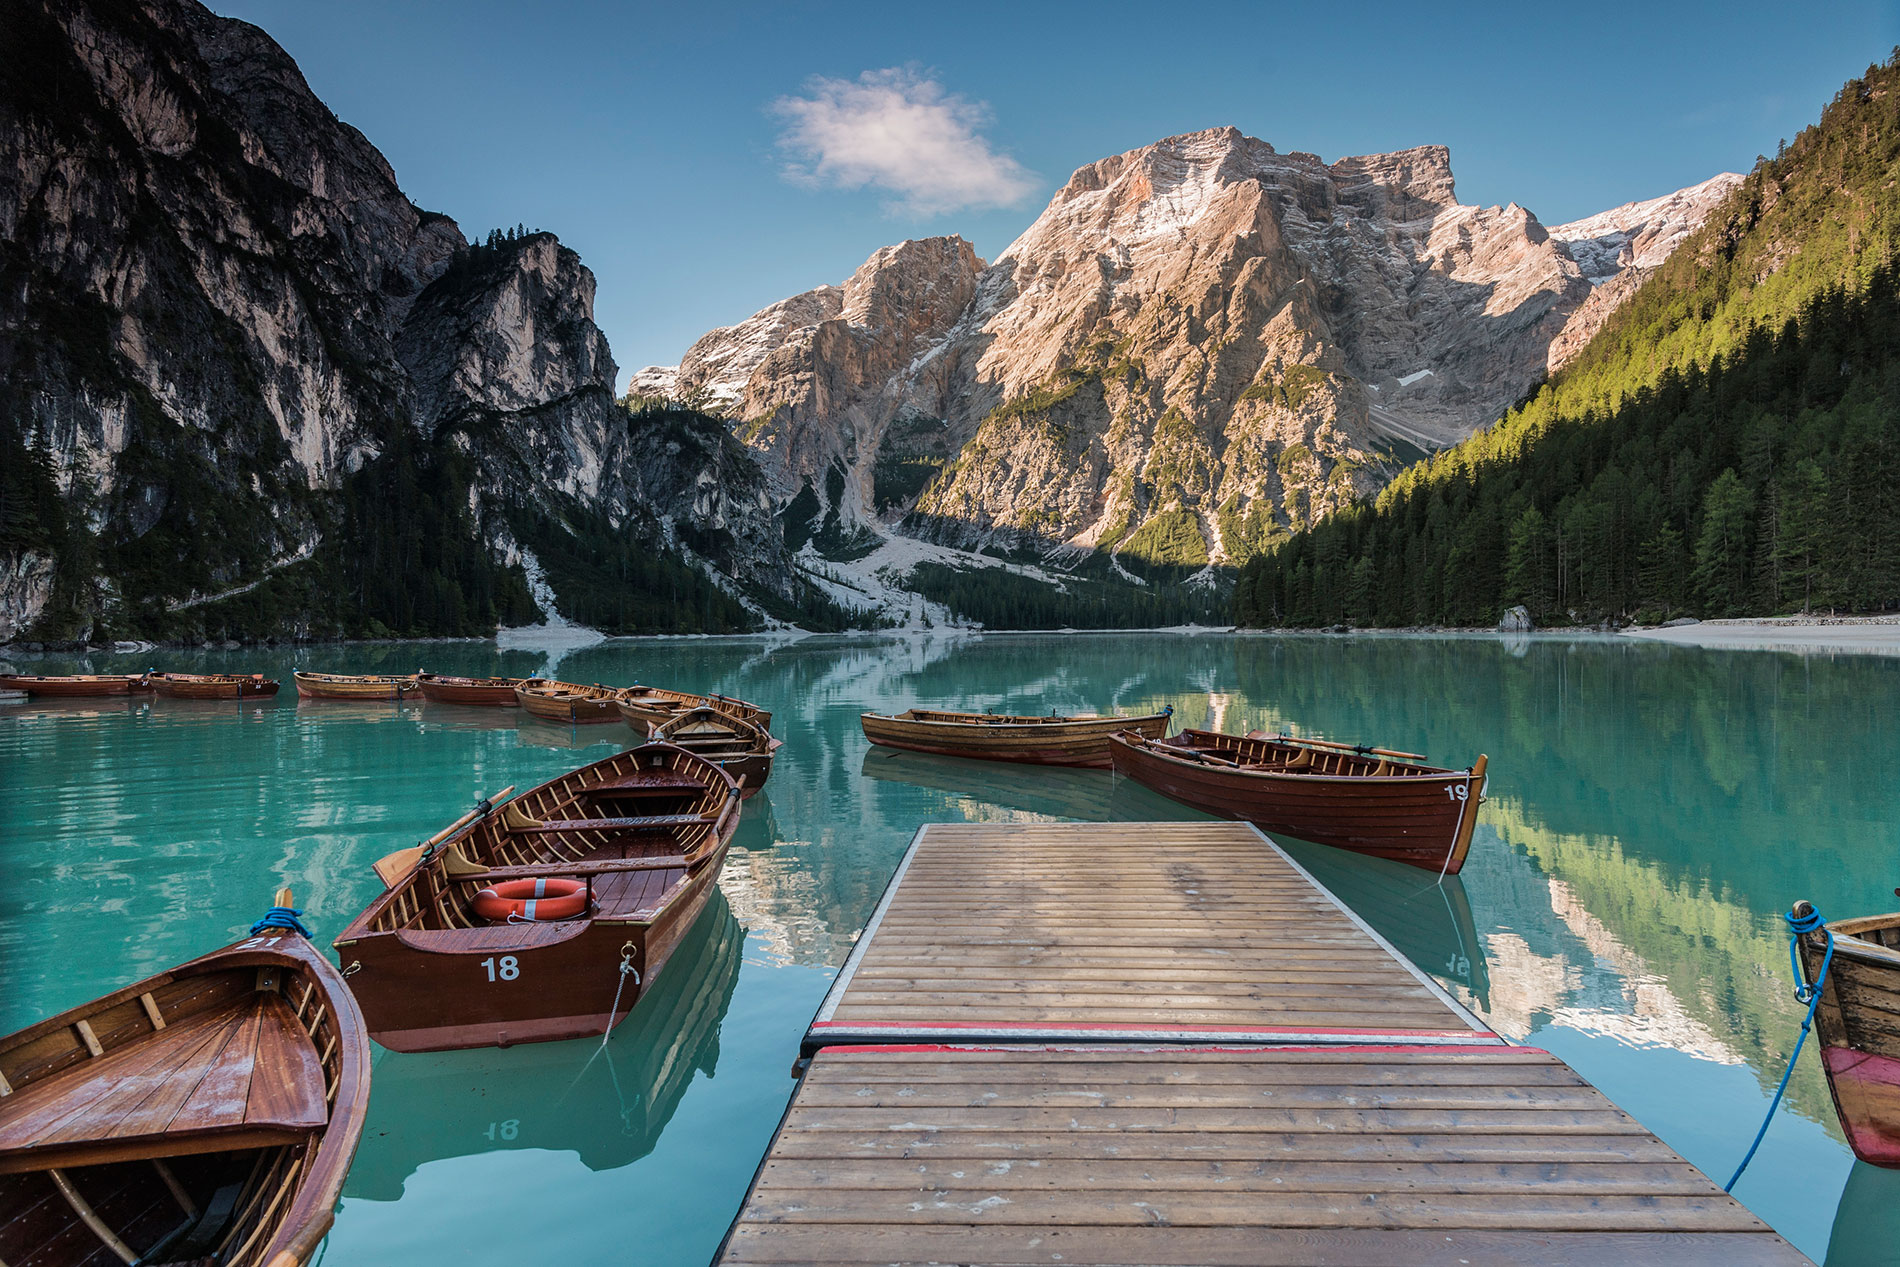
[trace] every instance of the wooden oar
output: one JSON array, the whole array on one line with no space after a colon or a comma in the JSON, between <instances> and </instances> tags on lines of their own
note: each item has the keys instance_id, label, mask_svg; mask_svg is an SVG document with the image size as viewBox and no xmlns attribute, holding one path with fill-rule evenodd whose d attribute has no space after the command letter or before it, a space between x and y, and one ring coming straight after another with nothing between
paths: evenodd
<instances>
[{"instance_id":1,"label":"wooden oar","mask_svg":"<svg viewBox=\"0 0 1900 1267\"><path fill-rule=\"evenodd\" d=\"M388 889L404 878L432 848L471 822L485 815L495 804L515 791L515 785L510 785L499 792L486 799L440 832L417 845L396 851L376 861L372 867Z\"/></svg>"},{"instance_id":2,"label":"wooden oar","mask_svg":"<svg viewBox=\"0 0 1900 1267\"><path fill-rule=\"evenodd\" d=\"M1299 745L1329 748L1366 755L1375 755L1417 761L1426 761L1426 755L1371 747L1365 747L1333 741L1296 737L1284 734L1274 735L1258 732L1258 737Z\"/></svg>"}]
</instances>

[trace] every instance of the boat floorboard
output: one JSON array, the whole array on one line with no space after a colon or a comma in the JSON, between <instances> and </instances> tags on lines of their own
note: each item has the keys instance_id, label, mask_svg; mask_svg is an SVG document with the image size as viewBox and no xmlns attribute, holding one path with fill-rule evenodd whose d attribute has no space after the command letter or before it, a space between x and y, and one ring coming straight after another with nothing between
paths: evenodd
<instances>
[{"instance_id":1,"label":"boat floorboard","mask_svg":"<svg viewBox=\"0 0 1900 1267\"><path fill-rule=\"evenodd\" d=\"M247 1134L262 1137L320 1129L327 1121L321 1066L308 1037L279 995L261 992L180 1020L149 1036L7 1096L0 1120L0 1170L58 1157L48 1164L83 1165L98 1157L149 1148L155 1156L234 1146L233 1138Z\"/></svg>"}]
</instances>

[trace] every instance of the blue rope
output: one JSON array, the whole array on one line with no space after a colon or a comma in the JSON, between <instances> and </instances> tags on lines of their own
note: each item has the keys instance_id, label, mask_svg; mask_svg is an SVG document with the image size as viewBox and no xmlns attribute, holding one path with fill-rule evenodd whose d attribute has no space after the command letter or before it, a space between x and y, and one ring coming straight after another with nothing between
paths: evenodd
<instances>
[{"instance_id":1,"label":"blue rope","mask_svg":"<svg viewBox=\"0 0 1900 1267\"><path fill-rule=\"evenodd\" d=\"M1797 983L1795 993L1797 1001L1808 1006L1798 1039L1762 1124L1742 1161L1723 1189L1730 1192L1755 1155L1778 1108L1813 1022L1830 965L1835 943L1821 916L1812 906L1804 902L1782 916L1791 929L1790 942L1791 969ZM1821 930L1826 936L1826 947L1820 972L1812 983L1806 981L1799 954L1801 936Z\"/></svg>"},{"instance_id":2,"label":"blue rope","mask_svg":"<svg viewBox=\"0 0 1900 1267\"><path fill-rule=\"evenodd\" d=\"M298 918L302 913L301 909L278 906L273 906L265 916L252 925L250 932L252 936L257 936L270 929L286 929L293 930L308 939L312 936L311 932Z\"/></svg>"}]
</instances>

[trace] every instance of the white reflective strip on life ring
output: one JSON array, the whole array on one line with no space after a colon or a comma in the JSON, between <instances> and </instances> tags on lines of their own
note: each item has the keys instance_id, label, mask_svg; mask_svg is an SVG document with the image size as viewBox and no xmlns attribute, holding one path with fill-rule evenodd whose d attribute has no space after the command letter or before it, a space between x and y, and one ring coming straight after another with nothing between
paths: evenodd
<instances>
[{"instance_id":1,"label":"white reflective strip on life ring","mask_svg":"<svg viewBox=\"0 0 1900 1267\"><path fill-rule=\"evenodd\" d=\"M548 880L544 878L536 878L535 885L534 897L539 898L547 896L547 888Z\"/></svg>"},{"instance_id":2,"label":"white reflective strip on life ring","mask_svg":"<svg viewBox=\"0 0 1900 1267\"><path fill-rule=\"evenodd\" d=\"M524 918L531 921L535 919L537 902L531 898L525 902L523 914Z\"/></svg>"}]
</instances>

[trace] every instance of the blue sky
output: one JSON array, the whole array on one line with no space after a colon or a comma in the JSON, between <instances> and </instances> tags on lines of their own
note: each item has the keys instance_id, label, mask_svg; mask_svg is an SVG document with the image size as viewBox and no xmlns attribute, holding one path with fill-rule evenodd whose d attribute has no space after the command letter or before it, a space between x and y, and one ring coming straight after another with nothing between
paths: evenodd
<instances>
[{"instance_id":1,"label":"blue sky","mask_svg":"<svg viewBox=\"0 0 1900 1267\"><path fill-rule=\"evenodd\" d=\"M1230 124L1283 150L1309 150L1328 160L1431 143L1449 145L1461 201L1521 204L1552 225L1747 166L1813 120L1841 83L1900 44L1900 0L1812 4L1474 5L1082 4L655 4L552 0L529 7L470 0L211 0L215 10L260 24L296 58L316 93L385 152L411 199L455 218L472 238L516 222L557 232L598 275L597 314L623 372L674 360L701 333L817 283L842 281L875 248L906 238L960 232L991 260L1026 226L1076 166L1174 134Z\"/></svg>"}]
</instances>

